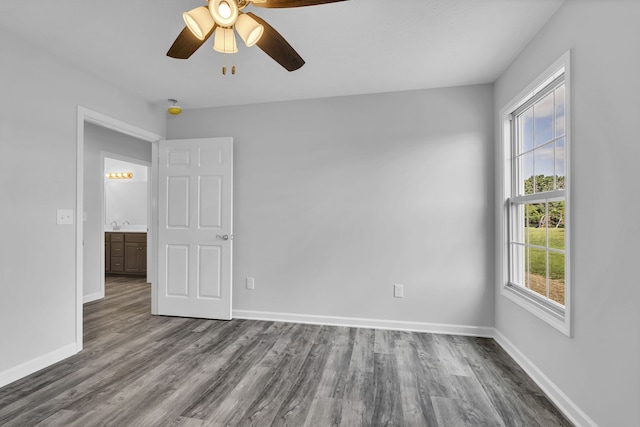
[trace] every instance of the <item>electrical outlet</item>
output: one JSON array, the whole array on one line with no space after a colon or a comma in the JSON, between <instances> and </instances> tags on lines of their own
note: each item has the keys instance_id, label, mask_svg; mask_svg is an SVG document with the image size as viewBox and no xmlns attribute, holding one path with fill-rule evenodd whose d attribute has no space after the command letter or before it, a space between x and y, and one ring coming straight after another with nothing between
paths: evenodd
<instances>
[{"instance_id":1,"label":"electrical outlet","mask_svg":"<svg viewBox=\"0 0 640 427\"><path fill-rule=\"evenodd\" d=\"M403 298L403 285L401 284L395 284L394 287L394 297L397 298Z\"/></svg>"},{"instance_id":2,"label":"electrical outlet","mask_svg":"<svg viewBox=\"0 0 640 427\"><path fill-rule=\"evenodd\" d=\"M252 277L247 277L246 282L246 288L250 290L254 290L255 288L255 279Z\"/></svg>"},{"instance_id":3,"label":"electrical outlet","mask_svg":"<svg viewBox=\"0 0 640 427\"><path fill-rule=\"evenodd\" d=\"M62 209L58 209L57 212L57 224L73 224L73 210Z\"/></svg>"}]
</instances>

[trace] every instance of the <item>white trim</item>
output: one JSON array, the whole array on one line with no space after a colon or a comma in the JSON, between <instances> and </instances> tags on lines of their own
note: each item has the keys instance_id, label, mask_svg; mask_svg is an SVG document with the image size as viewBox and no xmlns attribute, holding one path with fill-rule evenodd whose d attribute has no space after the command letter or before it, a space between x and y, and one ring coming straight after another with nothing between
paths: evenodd
<instances>
[{"instance_id":1,"label":"white trim","mask_svg":"<svg viewBox=\"0 0 640 427\"><path fill-rule=\"evenodd\" d=\"M148 267L147 270L147 280L151 285L151 314L158 315L158 288L157 271L158 249L157 240L159 223L158 204L158 182L159 176L158 172L159 166L159 145L157 142L152 144L152 163L149 178L150 182L149 189L149 197L150 207L148 228L153 232L147 234Z\"/></svg>"},{"instance_id":2,"label":"white trim","mask_svg":"<svg viewBox=\"0 0 640 427\"><path fill-rule=\"evenodd\" d=\"M572 98L571 87L571 50L565 53L500 110L498 118L498 140L499 146L497 152L496 197L497 202L496 209L496 274L500 295L515 303L546 323L568 336L572 337L572 306L571 289L573 285L571 271L572 267L571 236L571 167L570 163L571 151L571 102ZM508 219L509 199L511 195L509 182L506 178L511 166L510 152L507 148L511 143L511 113L527 100L532 98L544 85L552 83L563 69L565 85L565 118L566 122L565 133L565 169L566 173L565 190L566 209L565 218L565 254L567 254L565 276L565 310L562 318L553 315L522 293L515 291L508 286L509 280L508 270L509 266ZM529 196L520 196L512 199L517 202L529 200Z\"/></svg>"},{"instance_id":3,"label":"white trim","mask_svg":"<svg viewBox=\"0 0 640 427\"><path fill-rule=\"evenodd\" d=\"M579 427L585 426L594 427L598 427L596 423L574 402L549 378L499 331L495 329L493 338L535 382L545 394L564 415L573 423Z\"/></svg>"},{"instance_id":4,"label":"white trim","mask_svg":"<svg viewBox=\"0 0 640 427\"><path fill-rule=\"evenodd\" d=\"M119 120L103 114L89 109L78 104L78 116L83 118L83 120L133 137L142 140L152 142L156 142L164 138L163 136L153 133L138 127Z\"/></svg>"},{"instance_id":5,"label":"white trim","mask_svg":"<svg viewBox=\"0 0 640 427\"><path fill-rule=\"evenodd\" d=\"M509 200L512 204L526 204L551 202L566 199L566 193L564 189L560 190L556 190L530 194L526 195L514 196L510 197Z\"/></svg>"},{"instance_id":6,"label":"white trim","mask_svg":"<svg viewBox=\"0 0 640 427\"><path fill-rule=\"evenodd\" d=\"M77 110L76 151L76 207L75 211L76 223L76 275L75 280L76 290L75 297L76 309L75 318L76 322L75 337L75 352L81 351L83 347L83 305L84 301L83 290L83 226L82 215L84 202L83 198L84 180L84 123L88 122L143 140L148 141L155 145L164 137L130 124L78 105ZM156 225L152 223L149 231L153 236L157 231ZM156 258L148 268L155 269ZM152 294L156 287L152 286Z\"/></svg>"},{"instance_id":7,"label":"white trim","mask_svg":"<svg viewBox=\"0 0 640 427\"><path fill-rule=\"evenodd\" d=\"M40 356L0 373L0 387L3 387L11 383L34 373L38 371L76 354L76 343L72 343L58 349Z\"/></svg>"},{"instance_id":8,"label":"white trim","mask_svg":"<svg viewBox=\"0 0 640 427\"><path fill-rule=\"evenodd\" d=\"M419 332L454 335L458 335L493 338L493 327L488 327L418 322L346 317L313 315L245 310L233 310L233 318L270 321L298 323L320 325L353 327L404 331Z\"/></svg>"},{"instance_id":9,"label":"white trim","mask_svg":"<svg viewBox=\"0 0 640 427\"><path fill-rule=\"evenodd\" d=\"M104 289L101 291L95 292L91 294L85 295L84 294L83 300L83 304L102 299L105 297Z\"/></svg>"},{"instance_id":10,"label":"white trim","mask_svg":"<svg viewBox=\"0 0 640 427\"><path fill-rule=\"evenodd\" d=\"M538 92L538 88L542 88L554 80L559 76L558 72L564 68L565 80L570 76L570 72L569 68L570 64L571 50L568 50L558 59L544 71L525 88L512 99L501 111L500 120L505 115L509 115L522 104L532 97Z\"/></svg>"},{"instance_id":11,"label":"white trim","mask_svg":"<svg viewBox=\"0 0 640 427\"><path fill-rule=\"evenodd\" d=\"M566 323L567 312L565 310L564 315L554 313L546 304L538 301L534 298L527 296L526 292L515 290L514 287L519 285L503 286L500 293L508 299L536 316L550 325L569 336Z\"/></svg>"}]
</instances>

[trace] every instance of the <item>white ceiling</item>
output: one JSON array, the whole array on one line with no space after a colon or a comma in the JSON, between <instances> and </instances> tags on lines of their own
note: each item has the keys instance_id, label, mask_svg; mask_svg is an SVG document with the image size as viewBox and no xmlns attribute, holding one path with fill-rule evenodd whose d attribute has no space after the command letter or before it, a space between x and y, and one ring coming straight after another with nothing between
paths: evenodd
<instances>
[{"instance_id":1,"label":"white ceiling","mask_svg":"<svg viewBox=\"0 0 640 427\"><path fill-rule=\"evenodd\" d=\"M97 1L63 0L1 0L0 5L0 27L34 44L153 103L168 105L167 98L176 98L184 109L229 105L489 83L495 80L561 4L563 0L354 0L319 6L283 9L246 8L268 22L281 33L307 62L302 68L290 73L275 62L257 47L246 48L238 38L239 52L235 55L236 75L222 75L221 68L225 59L229 68L232 57L212 51L212 38L188 60L178 60L166 57L166 52L184 26L182 12L204 4L205 0L119 0Z\"/></svg>"}]
</instances>

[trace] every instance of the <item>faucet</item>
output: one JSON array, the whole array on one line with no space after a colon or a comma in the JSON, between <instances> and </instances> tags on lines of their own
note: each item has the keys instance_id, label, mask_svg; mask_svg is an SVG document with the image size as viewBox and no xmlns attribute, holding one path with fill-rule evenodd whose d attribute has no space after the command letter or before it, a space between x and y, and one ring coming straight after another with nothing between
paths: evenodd
<instances>
[{"instance_id":1,"label":"faucet","mask_svg":"<svg viewBox=\"0 0 640 427\"><path fill-rule=\"evenodd\" d=\"M115 220L110 223L110 226L111 224L113 230L118 230L125 225L130 225L130 222L125 220L121 225L118 225L117 221Z\"/></svg>"}]
</instances>

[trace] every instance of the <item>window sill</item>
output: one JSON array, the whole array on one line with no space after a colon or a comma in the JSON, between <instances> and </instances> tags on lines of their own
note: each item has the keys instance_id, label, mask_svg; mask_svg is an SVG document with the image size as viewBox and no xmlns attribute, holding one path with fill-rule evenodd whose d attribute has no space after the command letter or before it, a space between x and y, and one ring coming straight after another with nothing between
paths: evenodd
<instances>
[{"instance_id":1,"label":"window sill","mask_svg":"<svg viewBox=\"0 0 640 427\"><path fill-rule=\"evenodd\" d=\"M528 290L516 285L508 284L502 287L501 294L545 322L569 337L571 337L571 331L568 310L559 309L556 305L545 301L540 298L536 298L534 294Z\"/></svg>"}]
</instances>

